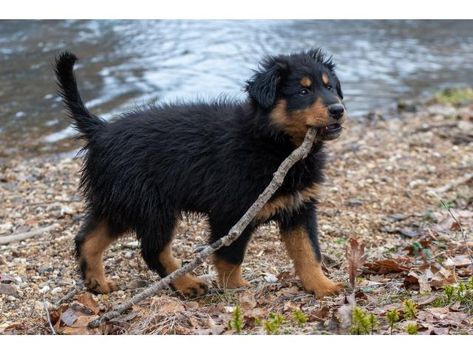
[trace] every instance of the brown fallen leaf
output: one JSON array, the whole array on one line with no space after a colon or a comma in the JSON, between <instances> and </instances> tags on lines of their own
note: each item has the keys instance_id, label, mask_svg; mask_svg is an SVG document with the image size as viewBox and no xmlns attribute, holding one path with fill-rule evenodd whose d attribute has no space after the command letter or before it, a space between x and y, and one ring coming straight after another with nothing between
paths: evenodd
<instances>
[{"instance_id":1,"label":"brown fallen leaf","mask_svg":"<svg viewBox=\"0 0 473 355\"><path fill-rule=\"evenodd\" d=\"M414 301L418 306L424 306L430 304L436 300L438 296L434 295L425 295L427 296L422 296L418 298L415 298Z\"/></svg>"},{"instance_id":2,"label":"brown fallen leaf","mask_svg":"<svg viewBox=\"0 0 473 355\"><path fill-rule=\"evenodd\" d=\"M155 300L154 300L151 306L156 309L160 316L171 315L176 313L185 311L185 307L184 307L183 303L175 298L166 296L162 296Z\"/></svg>"},{"instance_id":3,"label":"brown fallen leaf","mask_svg":"<svg viewBox=\"0 0 473 355\"><path fill-rule=\"evenodd\" d=\"M100 317L97 315L93 315L91 316L79 316L76 320L72 326L68 326L64 327L61 329L61 333L65 335L84 335L97 334L99 330L88 328L89 321L90 322Z\"/></svg>"},{"instance_id":4,"label":"brown fallen leaf","mask_svg":"<svg viewBox=\"0 0 473 355\"><path fill-rule=\"evenodd\" d=\"M473 212L466 210L450 209L449 212L443 212L439 218L440 222L435 225L434 228L435 231L445 233L451 231L460 230L462 225L469 226L473 226ZM452 212L453 216L450 214Z\"/></svg>"},{"instance_id":5,"label":"brown fallen leaf","mask_svg":"<svg viewBox=\"0 0 473 355\"><path fill-rule=\"evenodd\" d=\"M407 251L409 256L417 256L419 253L419 244L422 249L429 249L431 245L432 241L432 237L425 237L421 239L416 241L416 243L412 243L405 247L403 250Z\"/></svg>"},{"instance_id":6,"label":"brown fallen leaf","mask_svg":"<svg viewBox=\"0 0 473 355\"><path fill-rule=\"evenodd\" d=\"M452 258L447 258L447 259L444 263L445 266L450 267L465 267L471 265L473 261L471 257L468 255L457 255Z\"/></svg>"},{"instance_id":7,"label":"brown fallen leaf","mask_svg":"<svg viewBox=\"0 0 473 355\"><path fill-rule=\"evenodd\" d=\"M346 256L348 263L348 271L350 283L352 288L356 287L355 286L355 280L360 268L362 267L366 260L366 256L364 255L365 247L363 242L359 243L355 238L351 238L347 247L346 252Z\"/></svg>"},{"instance_id":8,"label":"brown fallen leaf","mask_svg":"<svg viewBox=\"0 0 473 355\"><path fill-rule=\"evenodd\" d=\"M411 258L398 258L396 259L391 259L377 260L371 263L365 263L365 267L363 271L365 273L383 274L394 273L398 273L406 271L411 268Z\"/></svg>"},{"instance_id":9,"label":"brown fallen leaf","mask_svg":"<svg viewBox=\"0 0 473 355\"><path fill-rule=\"evenodd\" d=\"M239 300L240 306L242 311L248 311L256 307L257 302L256 301L254 293L250 290L244 290L239 296Z\"/></svg>"},{"instance_id":10,"label":"brown fallen leaf","mask_svg":"<svg viewBox=\"0 0 473 355\"><path fill-rule=\"evenodd\" d=\"M315 310L309 314L309 321L313 322L314 321L322 321L326 320L329 314L330 310L331 309L327 306L325 305Z\"/></svg>"},{"instance_id":11,"label":"brown fallen leaf","mask_svg":"<svg viewBox=\"0 0 473 355\"><path fill-rule=\"evenodd\" d=\"M16 322L10 323L12 322L5 322L7 323L0 324L0 335L9 333L9 331L17 329L22 327L22 323L20 322Z\"/></svg>"},{"instance_id":12,"label":"brown fallen leaf","mask_svg":"<svg viewBox=\"0 0 473 355\"><path fill-rule=\"evenodd\" d=\"M455 273L452 271L448 270L438 263L432 264L426 264L414 270L411 270L405 278L404 283L405 287L418 290L422 293L423 292L429 292L433 289L440 289L447 285L455 283L457 280Z\"/></svg>"},{"instance_id":13,"label":"brown fallen leaf","mask_svg":"<svg viewBox=\"0 0 473 355\"><path fill-rule=\"evenodd\" d=\"M92 311L93 314L98 314L100 310L100 308L97 301L94 300L93 296L89 293L81 293L77 298L77 302L78 302Z\"/></svg>"}]
</instances>

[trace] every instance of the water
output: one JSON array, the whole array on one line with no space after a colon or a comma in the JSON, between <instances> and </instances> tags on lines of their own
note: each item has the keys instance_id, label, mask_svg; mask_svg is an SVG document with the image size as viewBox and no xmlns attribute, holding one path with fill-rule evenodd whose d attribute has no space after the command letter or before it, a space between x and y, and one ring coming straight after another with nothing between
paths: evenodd
<instances>
[{"instance_id":1,"label":"water","mask_svg":"<svg viewBox=\"0 0 473 355\"><path fill-rule=\"evenodd\" d=\"M12 21L1 20L0 25L0 144L0 157L12 154L37 154L70 150L78 144L69 137L75 133L69 127L56 94L52 66L54 56L62 50L71 50L81 58L77 73L81 91L88 107L94 112L108 118L121 111L133 108L137 104L181 98L211 98L223 94L244 98L242 87L261 57L266 54L285 53L315 47L323 47L334 56L349 111L353 117L374 109L383 110L393 107L396 98L409 98L447 86L461 86L473 83L473 21L304 21L300 20L258 21L209 21L171 20L149 21Z\"/></svg>"}]
</instances>

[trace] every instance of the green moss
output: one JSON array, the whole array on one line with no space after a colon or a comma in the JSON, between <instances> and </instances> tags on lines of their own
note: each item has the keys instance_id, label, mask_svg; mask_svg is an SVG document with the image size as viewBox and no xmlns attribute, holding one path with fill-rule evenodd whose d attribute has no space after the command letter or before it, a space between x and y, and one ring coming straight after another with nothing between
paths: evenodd
<instances>
[{"instance_id":1,"label":"green moss","mask_svg":"<svg viewBox=\"0 0 473 355\"><path fill-rule=\"evenodd\" d=\"M378 327L378 321L375 315L366 312L359 307L354 307L352 314L352 324L351 333L356 335L373 334L374 330Z\"/></svg>"},{"instance_id":2,"label":"green moss","mask_svg":"<svg viewBox=\"0 0 473 355\"><path fill-rule=\"evenodd\" d=\"M308 320L308 316L303 312L302 311L297 309L293 311L292 316L293 320L298 324L296 325L302 326L306 324Z\"/></svg>"},{"instance_id":3,"label":"green moss","mask_svg":"<svg viewBox=\"0 0 473 355\"><path fill-rule=\"evenodd\" d=\"M408 323L406 326L406 332L410 335L416 335L418 334L418 330L417 325L416 323Z\"/></svg>"},{"instance_id":4,"label":"green moss","mask_svg":"<svg viewBox=\"0 0 473 355\"><path fill-rule=\"evenodd\" d=\"M404 312L404 317L407 319L416 319L417 313L417 306L412 300L408 299L403 302Z\"/></svg>"},{"instance_id":5,"label":"green moss","mask_svg":"<svg viewBox=\"0 0 473 355\"><path fill-rule=\"evenodd\" d=\"M264 322L264 328L267 334L278 334L280 333L280 329L285 320L284 316L278 313L274 313L272 312L268 315L268 319Z\"/></svg>"},{"instance_id":6,"label":"green moss","mask_svg":"<svg viewBox=\"0 0 473 355\"><path fill-rule=\"evenodd\" d=\"M395 326L395 323L399 321L399 313L397 309L395 309L387 311L386 315L386 319L389 325L390 329L390 333L391 335Z\"/></svg>"},{"instance_id":7,"label":"green moss","mask_svg":"<svg viewBox=\"0 0 473 355\"><path fill-rule=\"evenodd\" d=\"M242 331L244 324L243 317L240 306L238 304L238 307L237 305L232 313L232 318L229 323L229 328L235 330L238 335Z\"/></svg>"},{"instance_id":8,"label":"green moss","mask_svg":"<svg viewBox=\"0 0 473 355\"><path fill-rule=\"evenodd\" d=\"M470 102L473 102L473 88L459 88L451 89L445 89L435 94L434 101L441 104L452 105L454 106Z\"/></svg>"}]
</instances>

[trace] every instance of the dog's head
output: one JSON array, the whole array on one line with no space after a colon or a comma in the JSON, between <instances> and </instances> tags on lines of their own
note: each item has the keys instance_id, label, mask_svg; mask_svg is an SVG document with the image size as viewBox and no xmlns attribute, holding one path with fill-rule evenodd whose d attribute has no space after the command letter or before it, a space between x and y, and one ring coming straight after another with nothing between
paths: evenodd
<instances>
[{"instance_id":1,"label":"dog's head","mask_svg":"<svg viewBox=\"0 0 473 355\"><path fill-rule=\"evenodd\" d=\"M346 113L340 83L335 73L332 60L326 58L320 49L315 49L307 52L266 58L260 65L260 69L247 83L247 90L251 99L256 106L268 113L272 125L288 134L295 143L301 143L309 127L315 127L319 130L317 136L323 140L331 140L339 137L342 130L342 124L345 119Z\"/></svg>"}]
</instances>

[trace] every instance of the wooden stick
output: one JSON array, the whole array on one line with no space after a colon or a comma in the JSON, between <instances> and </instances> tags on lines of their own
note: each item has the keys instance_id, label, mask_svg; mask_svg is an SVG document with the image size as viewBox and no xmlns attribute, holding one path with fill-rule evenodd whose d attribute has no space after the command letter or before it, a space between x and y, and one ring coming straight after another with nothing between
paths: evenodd
<instances>
[{"instance_id":1,"label":"wooden stick","mask_svg":"<svg viewBox=\"0 0 473 355\"><path fill-rule=\"evenodd\" d=\"M30 238L39 236L46 232L50 231L58 227L60 225L56 224L52 225L27 232L23 233L18 233L7 236L4 237L0 236L0 245L6 244L10 243L24 240Z\"/></svg>"},{"instance_id":2,"label":"wooden stick","mask_svg":"<svg viewBox=\"0 0 473 355\"><path fill-rule=\"evenodd\" d=\"M110 320L117 317L132 306L155 294L159 291L169 286L171 282L191 271L204 262L205 259L223 246L227 246L234 242L241 234L244 230L253 220L258 213L282 184L287 173L293 165L307 156L313 145L317 132L314 127L308 131L302 144L289 155L281 164L275 173L271 182L259 196L259 197L240 219L230 230L228 234L211 244L205 247L201 252L197 253L193 261L176 270L126 301L116 307L111 311L104 314L99 318L89 323L89 327L94 328L99 326L102 322Z\"/></svg>"},{"instance_id":3,"label":"wooden stick","mask_svg":"<svg viewBox=\"0 0 473 355\"><path fill-rule=\"evenodd\" d=\"M49 326L53 335L57 335L57 334L52 324L49 311L48 308L47 302L43 301L43 307L45 311L47 318Z\"/></svg>"}]
</instances>

